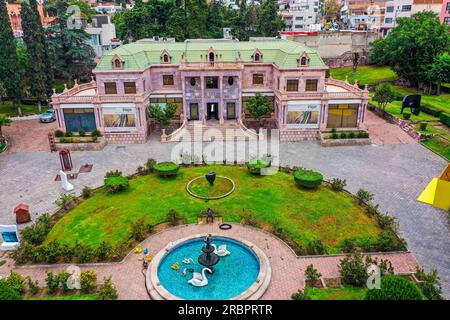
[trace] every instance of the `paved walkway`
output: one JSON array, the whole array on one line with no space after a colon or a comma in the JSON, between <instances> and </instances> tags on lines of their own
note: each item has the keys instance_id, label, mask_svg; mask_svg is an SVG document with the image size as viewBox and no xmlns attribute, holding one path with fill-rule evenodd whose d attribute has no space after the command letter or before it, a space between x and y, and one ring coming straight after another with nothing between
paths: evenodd
<instances>
[{"instance_id":1,"label":"paved walkway","mask_svg":"<svg viewBox=\"0 0 450 320\"><path fill-rule=\"evenodd\" d=\"M409 249L426 269L437 268L441 277L446 296L450 297L450 232L448 213L430 206L420 203L415 200L431 179L439 174L447 162L417 143L324 148L314 142L282 143L280 149L281 164L301 166L321 171L327 179L337 177L346 179L348 191L355 192L361 187L375 194L374 202L380 204L380 209L398 218L402 236L408 241ZM57 153L41 152L10 152L0 156L0 223L14 223L13 209L20 201L29 204L31 210L35 215L55 210L54 200L62 193L60 184L54 180L60 166ZM72 157L76 172L85 163L95 164L92 173L82 174L76 180L72 180L78 194L85 185L93 187L100 186L106 171L113 169L120 169L126 174L133 172L150 157L159 161L168 159L174 144L161 144L155 137L145 144L124 146L108 145L103 151L81 152L72 152Z\"/></svg>"},{"instance_id":2,"label":"paved walkway","mask_svg":"<svg viewBox=\"0 0 450 320\"><path fill-rule=\"evenodd\" d=\"M23 119L14 121L10 126L2 127L3 132L8 138L11 144L8 152L24 152L45 151L49 151L49 144L47 134L56 130L56 122L48 123L42 123L37 119L33 119L21 120ZM32 117L38 117L37 115Z\"/></svg>"},{"instance_id":3,"label":"paved walkway","mask_svg":"<svg viewBox=\"0 0 450 320\"><path fill-rule=\"evenodd\" d=\"M408 144L415 143L417 142L398 126L396 124L392 124L386 121L371 111L367 111L364 126L368 131L373 144L379 145L392 144Z\"/></svg>"},{"instance_id":4,"label":"paved walkway","mask_svg":"<svg viewBox=\"0 0 450 320\"><path fill-rule=\"evenodd\" d=\"M250 241L263 250L270 260L272 271L271 283L261 299L276 300L289 300L291 295L299 289L303 289L304 279L304 273L308 265L313 264L325 278L339 277L338 265L343 256L307 257L297 257L285 243L272 235L254 228L234 224L232 230L222 231L215 225L188 225L169 229L148 238L142 243L142 247L147 248L152 255L165 248L169 242L186 237L193 234L219 233L225 236L236 236ZM144 286L144 276L142 272L142 262L138 260L139 255L132 253L121 263L104 265L93 265L81 268L84 270L95 270L100 281L111 274L112 279L118 290L120 299L149 299ZM412 254L407 253L373 255L381 259L387 259L392 262L396 273L409 273L414 271L417 264ZM45 284L46 272L51 270L55 272L63 271L66 267L56 267L52 266L47 268L27 267L16 268L15 270L25 276L29 276L34 280L38 280L41 285ZM12 267L11 260L5 268L0 268L0 274L6 276Z\"/></svg>"}]
</instances>

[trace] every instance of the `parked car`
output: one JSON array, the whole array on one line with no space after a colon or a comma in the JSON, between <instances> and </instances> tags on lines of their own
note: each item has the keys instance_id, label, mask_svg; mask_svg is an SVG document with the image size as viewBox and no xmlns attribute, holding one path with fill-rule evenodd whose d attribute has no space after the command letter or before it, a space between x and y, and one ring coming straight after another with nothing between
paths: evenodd
<instances>
[{"instance_id":1,"label":"parked car","mask_svg":"<svg viewBox=\"0 0 450 320\"><path fill-rule=\"evenodd\" d=\"M41 114L39 118L40 120L40 122L47 123L52 122L56 120L56 114L54 109L48 109L48 110Z\"/></svg>"}]
</instances>

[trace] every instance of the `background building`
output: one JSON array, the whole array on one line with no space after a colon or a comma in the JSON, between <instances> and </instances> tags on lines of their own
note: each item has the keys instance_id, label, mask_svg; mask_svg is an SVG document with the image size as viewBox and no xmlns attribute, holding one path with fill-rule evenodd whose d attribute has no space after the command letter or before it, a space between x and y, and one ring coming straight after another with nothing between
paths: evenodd
<instances>
[{"instance_id":1,"label":"background building","mask_svg":"<svg viewBox=\"0 0 450 320\"><path fill-rule=\"evenodd\" d=\"M383 35L387 35L390 30L391 29L396 26L396 19L401 18L407 17L411 17L413 4L413 0L395 0L391 1L386 1L385 8L385 14L384 19L382 25L382 29Z\"/></svg>"},{"instance_id":2,"label":"background building","mask_svg":"<svg viewBox=\"0 0 450 320\"><path fill-rule=\"evenodd\" d=\"M431 11L438 14L438 16L441 12L443 0L413 0L412 14L418 13L418 12L426 10L427 11Z\"/></svg>"},{"instance_id":3,"label":"background building","mask_svg":"<svg viewBox=\"0 0 450 320\"><path fill-rule=\"evenodd\" d=\"M319 0L280 0L279 3L279 12L282 17L284 22L286 26L285 31L317 31L321 29L319 22L320 18L319 5Z\"/></svg>"},{"instance_id":4,"label":"background building","mask_svg":"<svg viewBox=\"0 0 450 320\"><path fill-rule=\"evenodd\" d=\"M85 30L91 37L88 43L91 45L95 52L97 57L102 56L105 51L113 49L121 45L123 43L116 38L116 32L115 25L111 23L111 16L104 14L102 15L96 15L92 17L92 23L86 26Z\"/></svg>"},{"instance_id":5,"label":"background building","mask_svg":"<svg viewBox=\"0 0 450 320\"><path fill-rule=\"evenodd\" d=\"M21 10L21 3L7 3L7 9L12 29L15 37L23 37L22 24L22 20L20 12ZM44 28L49 26L52 21L55 18L47 16L49 15L44 12L43 6L40 2L38 5L38 10L41 20L41 22Z\"/></svg>"},{"instance_id":6,"label":"background building","mask_svg":"<svg viewBox=\"0 0 450 320\"><path fill-rule=\"evenodd\" d=\"M384 20L385 10L385 0L347 0L346 3L347 11L347 15L348 25L350 29L363 30L372 30L377 31L381 30L382 24Z\"/></svg>"},{"instance_id":7,"label":"background building","mask_svg":"<svg viewBox=\"0 0 450 320\"><path fill-rule=\"evenodd\" d=\"M449 25L450 25L450 0L444 0L441 8L440 17L440 21Z\"/></svg>"}]
</instances>

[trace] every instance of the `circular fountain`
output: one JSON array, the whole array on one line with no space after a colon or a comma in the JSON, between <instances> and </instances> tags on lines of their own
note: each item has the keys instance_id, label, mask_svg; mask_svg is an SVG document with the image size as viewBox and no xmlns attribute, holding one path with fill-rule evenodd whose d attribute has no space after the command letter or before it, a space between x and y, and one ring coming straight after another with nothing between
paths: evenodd
<instances>
[{"instance_id":1,"label":"circular fountain","mask_svg":"<svg viewBox=\"0 0 450 320\"><path fill-rule=\"evenodd\" d=\"M252 299L259 299L265 292L270 282L271 274L270 262L264 252L252 243L238 237L226 237L220 234L213 234L207 235L199 234L174 241L171 247L162 250L154 256L147 271L146 282L148 291L152 299L159 300L187 299L192 300L219 300L232 299L237 300ZM194 273L207 278L207 284L200 286L193 285ZM224 246L229 250L228 255L218 257L214 250ZM180 267L177 271L170 267L177 262ZM205 272L204 270L214 268L214 273Z\"/></svg>"}]
</instances>

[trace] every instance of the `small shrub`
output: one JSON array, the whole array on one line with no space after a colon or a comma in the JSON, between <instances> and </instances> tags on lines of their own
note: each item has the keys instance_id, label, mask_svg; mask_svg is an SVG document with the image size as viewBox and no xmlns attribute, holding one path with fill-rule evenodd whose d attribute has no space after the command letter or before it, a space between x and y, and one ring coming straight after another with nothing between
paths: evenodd
<instances>
[{"instance_id":1,"label":"small shrub","mask_svg":"<svg viewBox=\"0 0 450 320\"><path fill-rule=\"evenodd\" d=\"M323 275L317 271L318 270L314 268L313 264L311 264L307 266L307 267L304 274L305 274L306 280L307 280L312 284L316 283L320 278Z\"/></svg>"},{"instance_id":2,"label":"small shrub","mask_svg":"<svg viewBox=\"0 0 450 320\"><path fill-rule=\"evenodd\" d=\"M429 123L425 122L421 122L419 125L420 132L421 131L425 131L427 128L427 124Z\"/></svg>"},{"instance_id":3,"label":"small shrub","mask_svg":"<svg viewBox=\"0 0 450 320\"><path fill-rule=\"evenodd\" d=\"M104 180L105 187L107 188L108 192L112 194L120 192L125 190L129 188L129 181L126 177L118 176L112 176L114 177L109 177Z\"/></svg>"},{"instance_id":4,"label":"small shrub","mask_svg":"<svg viewBox=\"0 0 450 320\"><path fill-rule=\"evenodd\" d=\"M106 172L105 177L105 178L116 177L122 176L122 172L118 170L114 170L116 171L110 171Z\"/></svg>"},{"instance_id":5,"label":"small shrub","mask_svg":"<svg viewBox=\"0 0 450 320\"><path fill-rule=\"evenodd\" d=\"M331 131L332 133L336 133L337 132L336 128L332 128Z\"/></svg>"},{"instance_id":6,"label":"small shrub","mask_svg":"<svg viewBox=\"0 0 450 320\"><path fill-rule=\"evenodd\" d=\"M97 129L95 129L91 132L91 136L94 137L100 137L102 136L101 132Z\"/></svg>"},{"instance_id":7,"label":"small shrub","mask_svg":"<svg viewBox=\"0 0 450 320\"><path fill-rule=\"evenodd\" d=\"M142 173L146 172L145 168L142 166L138 166L136 171L137 171L138 174L144 174Z\"/></svg>"},{"instance_id":8,"label":"small shrub","mask_svg":"<svg viewBox=\"0 0 450 320\"><path fill-rule=\"evenodd\" d=\"M73 203L76 198L77 197L73 194L62 194L55 202L55 204L66 211L69 210L70 207Z\"/></svg>"},{"instance_id":9,"label":"small shrub","mask_svg":"<svg viewBox=\"0 0 450 320\"><path fill-rule=\"evenodd\" d=\"M409 120L411 117L411 113L406 113L406 112L402 114L403 119L405 120Z\"/></svg>"},{"instance_id":10,"label":"small shrub","mask_svg":"<svg viewBox=\"0 0 450 320\"><path fill-rule=\"evenodd\" d=\"M308 255L322 255L327 253L326 249L321 240L315 240L308 242L306 249Z\"/></svg>"},{"instance_id":11,"label":"small shrub","mask_svg":"<svg viewBox=\"0 0 450 320\"><path fill-rule=\"evenodd\" d=\"M396 234L391 231L382 231L379 236L378 244L377 246L378 250L382 252L399 251L404 250L406 246L405 241L397 236Z\"/></svg>"},{"instance_id":12,"label":"small shrub","mask_svg":"<svg viewBox=\"0 0 450 320\"><path fill-rule=\"evenodd\" d=\"M72 275L66 272L62 272L58 274L58 278L60 285L64 292L70 291L72 289L68 287L68 280L71 276Z\"/></svg>"},{"instance_id":13,"label":"small shrub","mask_svg":"<svg viewBox=\"0 0 450 320\"><path fill-rule=\"evenodd\" d=\"M147 172L153 172L154 168L154 167L156 164L157 163L155 159L151 158L150 158L146 161L145 166L145 168Z\"/></svg>"},{"instance_id":14,"label":"small shrub","mask_svg":"<svg viewBox=\"0 0 450 320\"><path fill-rule=\"evenodd\" d=\"M47 293L51 295L56 293L60 283L59 277L51 272L47 272L46 284L47 286Z\"/></svg>"},{"instance_id":15,"label":"small shrub","mask_svg":"<svg viewBox=\"0 0 450 320\"><path fill-rule=\"evenodd\" d=\"M291 295L292 300L311 300L311 296L310 298L304 291L299 290L299 291Z\"/></svg>"},{"instance_id":16,"label":"small shrub","mask_svg":"<svg viewBox=\"0 0 450 320\"><path fill-rule=\"evenodd\" d=\"M85 272L81 272L80 279L80 283L81 291L86 293L91 292L95 290L97 285L97 276L95 272L93 271L83 271Z\"/></svg>"},{"instance_id":17,"label":"small shrub","mask_svg":"<svg viewBox=\"0 0 450 320\"><path fill-rule=\"evenodd\" d=\"M79 132L79 136L84 137L86 135L86 131L82 128L80 130L79 128L78 134Z\"/></svg>"},{"instance_id":18,"label":"small shrub","mask_svg":"<svg viewBox=\"0 0 450 320\"><path fill-rule=\"evenodd\" d=\"M355 239L351 238L347 238L342 241L341 246L342 250L346 253L351 253L355 252L357 245L357 243Z\"/></svg>"},{"instance_id":19,"label":"small shrub","mask_svg":"<svg viewBox=\"0 0 450 320\"><path fill-rule=\"evenodd\" d=\"M174 226L178 225L179 220L181 220L181 217L179 213L173 209L170 209L168 213L167 214L167 221L168 221L170 225Z\"/></svg>"},{"instance_id":20,"label":"small shrub","mask_svg":"<svg viewBox=\"0 0 450 320\"><path fill-rule=\"evenodd\" d=\"M271 166L271 163L267 161L261 160L252 160L247 163L247 167L250 173L260 175L262 169L267 168Z\"/></svg>"},{"instance_id":21,"label":"small shrub","mask_svg":"<svg viewBox=\"0 0 450 320\"><path fill-rule=\"evenodd\" d=\"M54 132L54 136L58 138L60 138L64 136L64 132L61 130L57 130Z\"/></svg>"},{"instance_id":22,"label":"small shrub","mask_svg":"<svg viewBox=\"0 0 450 320\"><path fill-rule=\"evenodd\" d=\"M149 225L144 222L146 221L142 218L132 224L130 228L131 229L130 234L130 238L135 240L139 242L143 241L146 237L146 234L149 230Z\"/></svg>"},{"instance_id":23,"label":"small shrub","mask_svg":"<svg viewBox=\"0 0 450 320\"><path fill-rule=\"evenodd\" d=\"M395 217L392 217L386 214L381 214L383 213L378 212L376 218L377 222L381 229L388 231L398 232L398 225L397 221Z\"/></svg>"},{"instance_id":24,"label":"small shrub","mask_svg":"<svg viewBox=\"0 0 450 320\"><path fill-rule=\"evenodd\" d=\"M398 276L392 275L382 276L381 280L380 289L372 289L367 291L365 299L368 300L423 300L423 296L421 292L417 286L412 282L404 278Z\"/></svg>"},{"instance_id":25,"label":"small shrub","mask_svg":"<svg viewBox=\"0 0 450 320\"><path fill-rule=\"evenodd\" d=\"M91 197L92 193L92 189L90 187L86 186L82 189L82 195L84 199L87 199Z\"/></svg>"},{"instance_id":26,"label":"small shrub","mask_svg":"<svg viewBox=\"0 0 450 320\"><path fill-rule=\"evenodd\" d=\"M247 215L242 219L241 224L242 224L254 227L258 227L259 225L258 221L254 216L250 215Z\"/></svg>"},{"instance_id":27,"label":"small shrub","mask_svg":"<svg viewBox=\"0 0 450 320\"><path fill-rule=\"evenodd\" d=\"M40 216L33 225L25 228L21 231L22 240L35 245L41 244L44 241L46 236L50 230L51 226L51 219L50 215L46 213Z\"/></svg>"},{"instance_id":28,"label":"small shrub","mask_svg":"<svg viewBox=\"0 0 450 320\"><path fill-rule=\"evenodd\" d=\"M29 292L33 295L35 295L39 293L39 285L37 280L35 281L33 281L30 277L26 277L27 285Z\"/></svg>"},{"instance_id":29,"label":"small shrub","mask_svg":"<svg viewBox=\"0 0 450 320\"><path fill-rule=\"evenodd\" d=\"M446 125L450 127L450 113L445 112L441 112L439 117L440 121L441 122Z\"/></svg>"},{"instance_id":30,"label":"small shrub","mask_svg":"<svg viewBox=\"0 0 450 320\"><path fill-rule=\"evenodd\" d=\"M346 185L346 181L345 179L333 178L330 182L331 186L334 191L343 191Z\"/></svg>"},{"instance_id":31,"label":"small shrub","mask_svg":"<svg viewBox=\"0 0 450 320\"><path fill-rule=\"evenodd\" d=\"M5 279L3 280L8 287L11 288L20 294L24 293L26 279L21 275L20 274L13 271L11 271L10 275Z\"/></svg>"},{"instance_id":32,"label":"small shrub","mask_svg":"<svg viewBox=\"0 0 450 320\"><path fill-rule=\"evenodd\" d=\"M67 131L65 135L65 137L73 137L73 133L69 131Z\"/></svg>"},{"instance_id":33,"label":"small shrub","mask_svg":"<svg viewBox=\"0 0 450 320\"><path fill-rule=\"evenodd\" d=\"M338 139L339 137L339 135L338 134L334 132L334 133L331 134L331 138L334 139Z\"/></svg>"},{"instance_id":34,"label":"small shrub","mask_svg":"<svg viewBox=\"0 0 450 320\"><path fill-rule=\"evenodd\" d=\"M365 131L360 131L359 133L358 131L357 138L367 138L369 137L369 133Z\"/></svg>"},{"instance_id":35,"label":"small shrub","mask_svg":"<svg viewBox=\"0 0 450 320\"><path fill-rule=\"evenodd\" d=\"M367 265L364 261L362 255L358 254L354 254L352 255L348 255L344 258L340 260L339 270L342 280L346 284L351 285L357 287L361 287L365 285L368 278L367 269Z\"/></svg>"},{"instance_id":36,"label":"small shrub","mask_svg":"<svg viewBox=\"0 0 450 320\"><path fill-rule=\"evenodd\" d=\"M96 142L98 139L98 137L96 136L94 136L91 138L92 142Z\"/></svg>"},{"instance_id":37,"label":"small shrub","mask_svg":"<svg viewBox=\"0 0 450 320\"><path fill-rule=\"evenodd\" d=\"M373 194L368 191L364 189L359 189L356 194L356 197L358 201L359 205L361 205L365 203L368 203L373 200Z\"/></svg>"},{"instance_id":38,"label":"small shrub","mask_svg":"<svg viewBox=\"0 0 450 320\"><path fill-rule=\"evenodd\" d=\"M342 133L341 132L339 136L340 138L341 139L347 139L347 133L343 132Z\"/></svg>"},{"instance_id":39,"label":"small shrub","mask_svg":"<svg viewBox=\"0 0 450 320\"><path fill-rule=\"evenodd\" d=\"M172 162L162 162L153 166L153 170L157 173L162 176L170 176L175 175L178 173L180 166L179 164Z\"/></svg>"},{"instance_id":40,"label":"small shrub","mask_svg":"<svg viewBox=\"0 0 450 320\"><path fill-rule=\"evenodd\" d=\"M353 131L349 133L348 136L349 139L354 139L356 137L355 132L354 133Z\"/></svg>"},{"instance_id":41,"label":"small shrub","mask_svg":"<svg viewBox=\"0 0 450 320\"><path fill-rule=\"evenodd\" d=\"M294 174L294 178L298 186L305 188L311 189L315 189L317 188L322 184L323 180L323 176L321 173L310 170L297 170Z\"/></svg>"},{"instance_id":42,"label":"small shrub","mask_svg":"<svg viewBox=\"0 0 450 320\"><path fill-rule=\"evenodd\" d=\"M379 210L379 204L375 205L370 202L368 204L367 202L366 212L368 216L372 216L377 215L380 213Z\"/></svg>"},{"instance_id":43,"label":"small shrub","mask_svg":"<svg viewBox=\"0 0 450 320\"><path fill-rule=\"evenodd\" d=\"M417 267L415 275L421 282L418 283L418 287L422 292L425 297L429 300L443 300L444 298L442 295L442 287L440 281L440 279L438 275L437 270L433 269L428 275L422 268Z\"/></svg>"},{"instance_id":44,"label":"small shrub","mask_svg":"<svg viewBox=\"0 0 450 320\"><path fill-rule=\"evenodd\" d=\"M421 111L425 113L429 114L435 117L439 118L442 111L442 110L436 108L428 105L426 104L422 104L421 102Z\"/></svg>"},{"instance_id":45,"label":"small shrub","mask_svg":"<svg viewBox=\"0 0 450 320\"><path fill-rule=\"evenodd\" d=\"M116 289L113 283L112 284L111 276L109 277L104 279L104 283L102 284L97 292L99 296L99 300L117 300L118 296L117 290Z\"/></svg>"},{"instance_id":46,"label":"small shrub","mask_svg":"<svg viewBox=\"0 0 450 320\"><path fill-rule=\"evenodd\" d=\"M91 261L95 255L95 252L90 246L79 243L75 243L73 255L75 256L78 263L85 263Z\"/></svg>"},{"instance_id":47,"label":"small shrub","mask_svg":"<svg viewBox=\"0 0 450 320\"><path fill-rule=\"evenodd\" d=\"M96 249L95 254L98 260L102 261L106 260L109 256L112 250L112 246L108 243L104 241L102 241Z\"/></svg>"},{"instance_id":48,"label":"small shrub","mask_svg":"<svg viewBox=\"0 0 450 320\"><path fill-rule=\"evenodd\" d=\"M5 281L0 281L0 301L5 300L21 300L23 299L20 293L15 290L7 285Z\"/></svg>"}]
</instances>

